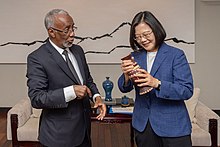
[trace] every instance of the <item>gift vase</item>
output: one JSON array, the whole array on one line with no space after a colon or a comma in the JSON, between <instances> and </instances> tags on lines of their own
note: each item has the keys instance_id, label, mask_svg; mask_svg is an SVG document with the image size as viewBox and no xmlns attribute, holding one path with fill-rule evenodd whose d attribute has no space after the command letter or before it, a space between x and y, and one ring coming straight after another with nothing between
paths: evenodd
<instances>
[{"instance_id":1,"label":"gift vase","mask_svg":"<svg viewBox=\"0 0 220 147\"><path fill-rule=\"evenodd\" d=\"M105 81L103 81L102 85L105 92L105 101L112 101L112 90L114 85L112 81L109 80L109 76L108 78L107 76Z\"/></svg>"},{"instance_id":2,"label":"gift vase","mask_svg":"<svg viewBox=\"0 0 220 147\"><path fill-rule=\"evenodd\" d=\"M140 67L134 60L134 59L131 55L130 53L128 56L127 54L127 56L122 58L121 60L132 60L133 64L134 62L134 67L132 71L128 73L130 75L128 76L133 75L134 75L138 73L137 69L141 68ZM139 93L141 95L148 93L152 87L148 86L143 86L145 87L141 87ZM132 78L133 81L137 79L136 78Z\"/></svg>"}]
</instances>

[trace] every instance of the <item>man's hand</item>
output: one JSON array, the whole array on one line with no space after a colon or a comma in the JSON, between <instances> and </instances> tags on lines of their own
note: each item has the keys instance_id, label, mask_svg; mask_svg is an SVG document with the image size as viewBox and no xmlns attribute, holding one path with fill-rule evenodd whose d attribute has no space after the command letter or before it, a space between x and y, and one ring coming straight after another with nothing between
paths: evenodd
<instances>
[{"instance_id":1,"label":"man's hand","mask_svg":"<svg viewBox=\"0 0 220 147\"><path fill-rule=\"evenodd\" d=\"M90 90L87 86L83 85L74 85L73 87L76 95L77 97L77 99L82 99L88 95L90 96L88 97L92 97L92 94Z\"/></svg>"},{"instance_id":2,"label":"man's hand","mask_svg":"<svg viewBox=\"0 0 220 147\"><path fill-rule=\"evenodd\" d=\"M96 118L99 120L103 120L104 116L105 118L106 112L106 106L102 101L101 97L99 96L95 98L95 101L94 108L98 108L100 113Z\"/></svg>"}]
</instances>

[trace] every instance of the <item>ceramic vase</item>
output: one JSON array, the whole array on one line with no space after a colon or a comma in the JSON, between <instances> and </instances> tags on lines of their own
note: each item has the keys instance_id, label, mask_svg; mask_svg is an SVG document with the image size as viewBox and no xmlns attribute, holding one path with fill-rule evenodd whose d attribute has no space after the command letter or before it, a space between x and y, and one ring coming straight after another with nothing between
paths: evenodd
<instances>
[{"instance_id":1,"label":"ceramic vase","mask_svg":"<svg viewBox=\"0 0 220 147\"><path fill-rule=\"evenodd\" d=\"M103 81L102 85L105 92L105 101L112 101L112 90L114 85L112 81L109 80L109 76L108 78L107 76L105 81Z\"/></svg>"},{"instance_id":2,"label":"ceramic vase","mask_svg":"<svg viewBox=\"0 0 220 147\"><path fill-rule=\"evenodd\" d=\"M124 107L126 107L130 105L129 98L129 96L128 98L125 94L121 99L121 105Z\"/></svg>"},{"instance_id":3,"label":"ceramic vase","mask_svg":"<svg viewBox=\"0 0 220 147\"><path fill-rule=\"evenodd\" d=\"M140 67L134 60L134 58L130 55L132 54L130 54L126 56L121 59L122 60L132 60L133 64L134 62L134 67L132 71L128 73L130 74L128 75L134 75L138 73L137 69L141 68ZM141 95L148 93L148 91L152 88L149 86L143 86L145 87L141 87L139 93ZM133 81L137 79L135 78L132 79Z\"/></svg>"}]
</instances>

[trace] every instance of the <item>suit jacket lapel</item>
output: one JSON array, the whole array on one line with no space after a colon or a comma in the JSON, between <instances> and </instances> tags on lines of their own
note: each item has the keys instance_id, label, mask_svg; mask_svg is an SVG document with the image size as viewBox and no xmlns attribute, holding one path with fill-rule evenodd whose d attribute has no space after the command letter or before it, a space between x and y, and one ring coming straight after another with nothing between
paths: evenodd
<instances>
[{"instance_id":1,"label":"suit jacket lapel","mask_svg":"<svg viewBox=\"0 0 220 147\"><path fill-rule=\"evenodd\" d=\"M168 52L167 45L164 43L163 43L160 48L159 48L155 59L152 67L150 75L151 74L153 76L154 76L159 68L163 61L167 56L166 57L167 50Z\"/></svg>"},{"instance_id":2,"label":"suit jacket lapel","mask_svg":"<svg viewBox=\"0 0 220 147\"><path fill-rule=\"evenodd\" d=\"M83 79L83 83L84 85L86 80L84 68L82 67L84 67L83 62L81 58L82 54L81 56L80 53L76 50L78 49L74 48L74 44L70 49L70 50L73 54L77 61L77 63L79 67L80 72Z\"/></svg>"},{"instance_id":3,"label":"suit jacket lapel","mask_svg":"<svg viewBox=\"0 0 220 147\"><path fill-rule=\"evenodd\" d=\"M150 73L153 77L155 75L160 66L163 61L167 56L166 57L167 50L168 52L167 46L164 42L158 50L156 57L152 66L152 68ZM138 52L132 52L132 56L134 56L135 60L141 68L147 70L147 52L146 50L142 50Z\"/></svg>"},{"instance_id":4,"label":"suit jacket lapel","mask_svg":"<svg viewBox=\"0 0 220 147\"><path fill-rule=\"evenodd\" d=\"M49 42L49 40L46 45L50 54L51 54L51 57L57 64L67 76L71 78L74 82L80 84L77 80L73 75L66 63L62 56L60 54Z\"/></svg>"}]
</instances>

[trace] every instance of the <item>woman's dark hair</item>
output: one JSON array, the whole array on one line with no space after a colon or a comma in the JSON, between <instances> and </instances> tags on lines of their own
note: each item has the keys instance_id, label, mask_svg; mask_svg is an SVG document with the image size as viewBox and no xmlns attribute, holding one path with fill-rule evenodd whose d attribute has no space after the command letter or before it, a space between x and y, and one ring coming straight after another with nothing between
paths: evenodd
<instances>
[{"instance_id":1,"label":"woman's dark hair","mask_svg":"<svg viewBox=\"0 0 220 147\"><path fill-rule=\"evenodd\" d=\"M135 36L135 27L139 24L144 22L145 23L150 26L155 36L156 42L156 47L158 47L163 43L165 38L166 38L166 33L163 27L159 21L157 19L152 13L148 11L143 11L145 12L140 12L137 14L135 16L132 21L131 27L130 30L130 42L131 48L135 51L137 51L141 49L142 48L137 42L134 38Z\"/></svg>"}]
</instances>

